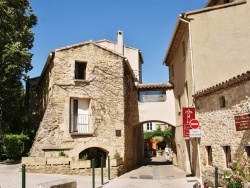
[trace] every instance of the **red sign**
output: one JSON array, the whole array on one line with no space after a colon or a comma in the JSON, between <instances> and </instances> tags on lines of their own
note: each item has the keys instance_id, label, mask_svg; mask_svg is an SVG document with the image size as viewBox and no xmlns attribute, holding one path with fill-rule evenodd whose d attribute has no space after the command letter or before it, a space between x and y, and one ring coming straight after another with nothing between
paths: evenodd
<instances>
[{"instance_id":1,"label":"red sign","mask_svg":"<svg viewBox=\"0 0 250 188\"><path fill-rule=\"evenodd\" d=\"M190 128L193 129L198 129L199 127L199 121L195 119L192 119L190 122Z\"/></svg>"},{"instance_id":2,"label":"red sign","mask_svg":"<svg viewBox=\"0 0 250 188\"><path fill-rule=\"evenodd\" d=\"M239 115L234 117L235 121L236 132L237 131L248 130L250 130L250 114L245 114L243 115Z\"/></svg>"},{"instance_id":3,"label":"red sign","mask_svg":"<svg viewBox=\"0 0 250 188\"><path fill-rule=\"evenodd\" d=\"M193 119L195 119L195 108L191 107L183 107L182 110L183 130L183 136L189 138L190 120L191 121Z\"/></svg>"}]
</instances>

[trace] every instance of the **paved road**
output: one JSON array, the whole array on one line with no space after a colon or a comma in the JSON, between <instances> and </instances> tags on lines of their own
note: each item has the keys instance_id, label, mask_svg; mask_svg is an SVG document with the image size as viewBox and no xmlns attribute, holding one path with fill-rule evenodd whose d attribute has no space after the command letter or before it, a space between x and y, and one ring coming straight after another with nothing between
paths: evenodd
<instances>
[{"instance_id":1,"label":"paved road","mask_svg":"<svg viewBox=\"0 0 250 188\"><path fill-rule=\"evenodd\" d=\"M95 187L114 188L129 188L127 187L136 188L173 188L193 188L193 186L198 179L195 177L186 177L186 173L175 166L166 163L163 157L153 157L152 161L148 161L142 166L134 170L119 177L109 180L106 178L104 178L105 185L101 185L101 178L96 176L95 181ZM35 188L37 184L45 182L54 181L62 179L71 179L77 181L77 188L92 188L92 177L87 177L72 175L48 174L26 173L26 188ZM22 184L22 175L20 171L20 164L10 165L0 164L0 188L21 188Z\"/></svg>"}]
</instances>

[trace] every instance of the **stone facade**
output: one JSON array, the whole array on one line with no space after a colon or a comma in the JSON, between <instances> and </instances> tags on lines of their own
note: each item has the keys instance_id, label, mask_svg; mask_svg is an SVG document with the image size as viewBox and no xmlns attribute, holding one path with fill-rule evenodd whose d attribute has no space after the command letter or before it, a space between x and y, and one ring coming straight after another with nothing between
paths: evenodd
<instances>
[{"instance_id":1,"label":"stone facade","mask_svg":"<svg viewBox=\"0 0 250 188\"><path fill-rule=\"evenodd\" d=\"M108 155L112 158L116 151L120 153L125 161L120 169L121 173L133 168L137 161L142 160L143 154L138 150L139 144L138 139L143 139L142 132L139 131L140 127L134 128L133 125L138 124L139 119L138 115L137 92L134 86L135 77L127 59L123 55L110 50L99 45L93 42L87 42L80 44L63 48L53 51L49 56L41 76L38 80L30 80L30 86L29 90L30 96L30 109L31 115L36 116L31 122L35 124L37 119L41 122L37 125L31 125L35 127L39 126L33 145L30 152L32 157L50 157L57 156L62 152L70 158L79 159L81 152L94 147L103 153L106 160ZM75 101L84 100L87 114L87 130L82 131L74 130L74 118L72 114L75 108ZM83 63L83 65L85 79L76 79L75 75L77 71L76 63ZM38 168L29 166L30 169L35 169L43 171L45 167ZM60 167L59 171L64 172ZM80 102L78 105L78 113L79 109ZM77 122L81 121L78 117ZM94 153L99 155L98 152Z\"/></svg>"},{"instance_id":2,"label":"stone facade","mask_svg":"<svg viewBox=\"0 0 250 188\"><path fill-rule=\"evenodd\" d=\"M197 110L197 117L200 122L202 133L200 141L200 156L202 164L203 181L214 181L214 174L215 166L219 167L219 173L222 173L223 169L227 168L227 160L229 162L243 155L247 155L247 147L250 147L250 130L236 131L234 116L246 114L250 115L250 71L203 91L199 92L194 96ZM228 160L226 156L226 148L229 148L228 153ZM223 97L226 100L221 101Z\"/></svg>"}]
</instances>

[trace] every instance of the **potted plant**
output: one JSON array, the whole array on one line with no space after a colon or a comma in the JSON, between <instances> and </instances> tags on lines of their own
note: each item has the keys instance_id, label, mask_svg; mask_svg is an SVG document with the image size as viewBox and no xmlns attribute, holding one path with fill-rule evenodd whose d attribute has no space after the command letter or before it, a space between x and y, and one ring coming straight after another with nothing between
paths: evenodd
<instances>
[{"instance_id":1,"label":"potted plant","mask_svg":"<svg viewBox=\"0 0 250 188\"><path fill-rule=\"evenodd\" d=\"M47 164L69 164L70 159L69 159L67 154L63 151L60 151L57 155L59 156L53 157L48 157L47 160Z\"/></svg>"},{"instance_id":2,"label":"potted plant","mask_svg":"<svg viewBox=\"0 0 250 188\"><path fill-rule=\"evenodd\" d=\"M75 160L70 162L70 168L90 168L91 166L91 160L88 160L88 154L84 154L86 155L81 155L78 161L77 159L75 162Z\"/></svg>"},{"instance_id":3,"label":"potted plant","mask_svg":"<svg viewBox=\"0 0 250 188\"><path fill-rule=\"evenodd\" d=\"M230 179L230 178L232 174L230 169L227 169L223 171L224 180L225 179Z\"/></svg>"},{"instance_id":4,"label":"potted plant","mask_svg":"<svg viewBox=\"0 0 250 188\"><path fill-rule=\"evenodd\" d=\"M116 149L116 151L114 155L112 160L111 158L111 166L118 166L122 164L123 163L123 159L118 151Z\"/></svg>"}]
</instances>

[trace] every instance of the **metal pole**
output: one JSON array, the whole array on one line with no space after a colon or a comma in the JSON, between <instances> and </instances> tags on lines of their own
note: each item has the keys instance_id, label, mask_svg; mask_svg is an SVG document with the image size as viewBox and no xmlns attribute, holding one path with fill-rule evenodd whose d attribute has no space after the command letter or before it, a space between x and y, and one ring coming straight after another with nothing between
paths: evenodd
<instances>
[{"instance_id":1,"label":"metal pole","mask_svg":"<svg viewBox=\"0 0 250 188\"><path fill-rule=\"evenodd\" d=\"M215 188L218 188L218 167L215 167Z\"/></svg>"},{"instance_id":2,"label":"metal pole","mask_svg":"<svg viewBox=\"0 0 250 188\"><path fill-rule=\"evenodd\" d=\"M26 180L25 173L25 169L26 165L24 163L22 166L22 188L25 188L25 178Z\"/></svg>"},{"instance_id":3,"label":"metal pole","mask_svg":"<svg viewBox=\"0 0 250 188\"><path fill-rule=\"evenodd\" d=\"M103 155L101 158L101 184L104 185L103 176Z\"/></svg>"},{"instance_id":4,"label":"metal pole","mask_svg":"<svg viewBox=\"0 0 250 188\"><path fill-rule=\"evenodd\" d=\"M95 161L96 160L92 159L92 188L95 188Z\"/></svg>"},{"instance_id":5,"label":"metal pole","mask_svg":"<svg viewBox=\"0 0 250 188\"><path fill-rule=\"evenodd\" d=\"M108 178L110 181L110 156L108 156Z\"/></svg>"}]
</instances>

